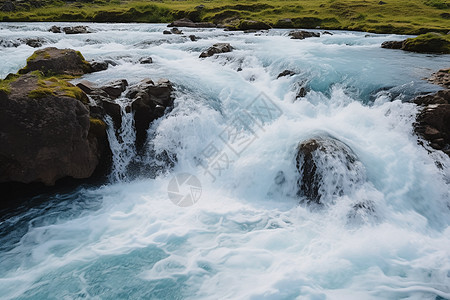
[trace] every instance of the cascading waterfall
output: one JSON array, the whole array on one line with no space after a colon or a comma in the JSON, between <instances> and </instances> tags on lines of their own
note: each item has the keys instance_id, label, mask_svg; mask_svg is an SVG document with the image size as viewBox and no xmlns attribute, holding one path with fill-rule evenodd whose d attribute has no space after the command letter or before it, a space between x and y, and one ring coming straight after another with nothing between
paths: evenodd
<instances>
[{"instance_id":1,"label":"cascading waterfall","mask_svg":"<svg viewBox=\"0 0 450 300\"><path fill-rule=\"evenodd\" d=\"M54 23L2 23L0 27L1 40L11 41L24 37L41 37L49 46L78 49L88 60L112 60L118 65L82 77L100 86L116 79L125 79L132 85L145 78L170 80L176 88L174 109L151 124L143 153L136 152L133 114L125 112L130 100L123 96L116 101L122 106L122 126L115 131L112 119L107 116L108 136L113 154L111 181L98 188L81 188L65 194L41 195L47 200L35 202L0 219L0 296L6 299L123 299L450 299L450 158L438 152L430 152L418 144L412 128L418 108L407 101L415 95L440 89L422 80L433 71L448 66L449 55L423 55L379 48L382 41L406 38L402 36L335 31L330 35L302 40L289 40L288 30L272 30L256 34L209 29L184 28L185 35L163 35L166 24L88 24L97 32L80 35L53 34L47 31ZM321 183L317 191L324 206L312 208L299 191L300 172L296 165L299 144L313 138L334 137L329 149L348 149L340 153L313 154ZM173 204L168 190L179 174L193 174L200 182L195 187L201 196L193 206L181 207ZM23 45L13 48L0 44L0 54L5 62L0 68L2 78L20 68L35 49ZM234 51L205 59L198 58L201 51L218 42L230 42ZM139 64L139 58L153 57L153 64ZM263 103L272 105L271 114L263 114ZM190 34L200 37L195 42L186 37ZM293 74L277 78L285 70ZM357 162L349 168L347 161Z\"/></svg>"}]
</instances>

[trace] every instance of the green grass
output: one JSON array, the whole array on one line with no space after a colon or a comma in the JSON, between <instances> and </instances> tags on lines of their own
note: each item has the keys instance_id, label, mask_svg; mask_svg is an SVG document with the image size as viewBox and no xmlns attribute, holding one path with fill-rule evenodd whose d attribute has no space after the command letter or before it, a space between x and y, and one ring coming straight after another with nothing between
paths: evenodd
<instances>
[{"instance_id":1,"label":"green grass","mask_svg":"<svg viewBox=\"0 0 450 300\"><path fill-rule=\"evenodd\" d=\"M310 0L296 1L288 0L264 1L250 0L245 1L231 0L211 0L207 1L195 0L178 1L174 0L147 1L137 0L122 1L116 0L95 0L91 2L77 2L69 3L48 0L48 5L38 8L32 8L26 5L14 12L0 12L0 20L7 21L83 21L106 22L169 22L180 18L187 17L195 21L207 21L222 24L238 24L243 20L249 20L262 21L276 27L340 29L366 31L380 33L419 34L434 31L444 33L450 30L450 0L383 0L387 4L380 5L378 0ZM290 18L293 22L283 22L279 20ZM204 5L204 9L196 10L197 5Z\"/></svg>"},{"instance_id":2,"label":"green grass","mask_svg":"<svg viewBox=\"0 0 450 300\"><path fill-rule=\"evenodd\" d=\"M6 94L8 94L12 91L11 90L10 84L14 81L18 79L20 75L16 74L9 74L4 80L0 80L0 91Z\"/></svg>"}]
</instances>

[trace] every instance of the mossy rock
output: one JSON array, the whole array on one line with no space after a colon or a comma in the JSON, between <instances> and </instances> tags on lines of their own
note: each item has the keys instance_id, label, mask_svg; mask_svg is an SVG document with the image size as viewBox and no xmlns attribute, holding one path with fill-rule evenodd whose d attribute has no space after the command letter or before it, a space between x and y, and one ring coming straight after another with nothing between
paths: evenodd
<instances>
[{"instance_id":1,"label":"mossy rock","mask_svg":"<svg viewBox=\"0 0 450 300\"><path fill-rule=\"evenodd\" d=\"M86 94L79 88L73 85L67 81L71 77L62 76L44 77L41 72L37 85L39 87L28 94L30 98L38 99L43 98L50 95L59 96L63 96L73 98L79 100L84 104L88 104L89 100Z\"/></svg>"},{"instance_id":2,"label":"mossy rock","mask_svg":"<svg viewBox=\"0 0 450 300\"><path fill-rule=\"evenodd\" d=\"M105 122L103 120L91 117L90 119L90 123L89 134L96 137L102 137L106 136L106 132L107 126Z\"/></svg>"},{"instance_id":3,"label":"mossy rock","mask_svg":"<svg viewBox=\"0 0 450 300\"><path fill-rule=\"evenodd\" d=\"M435 53L450 54L450 35L445 35L438 33L426 33L428 34L419 35L418 37L406 39L403 45L403 50L408 51L423 53Z\"/></svg>"},{"instance_id":4,"label":"mossy rock","mask_svg":"<svg viewBox=\"0 0 450 300\"><path fill-rule=\"evenodd\" d=\"M52 47L35 51L27 60L27 64L23 69L19 70L19 74L25 74L34 71L39 71L43 72L45 76L58 75L66 75L79 76L92 71L91 65L86 61L79 51L77 51L70 49L59 49Z\"/></svg>"}]
</instances>

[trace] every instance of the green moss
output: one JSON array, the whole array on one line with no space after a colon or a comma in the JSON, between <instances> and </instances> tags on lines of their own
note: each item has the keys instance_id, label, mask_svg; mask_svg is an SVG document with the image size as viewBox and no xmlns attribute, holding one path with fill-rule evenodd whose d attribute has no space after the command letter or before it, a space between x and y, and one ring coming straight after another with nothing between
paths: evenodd
<instances>
[{"instance_id":1,"label":"green moss","mask_svg":"<svg viewBox=\"0 0 450 300\"><path fill-rule=\"evenodd\" d=\"M405 41L402 49L408 51L418 52L423 53L437 53L450 54L450 35L443 35L439 33L427 33L414 38L410 38Z\"/></svg>"},{"instance_id":2,"label":"green moss","mask_svg":"<svg viewBox=\"0 0 450 300\"><path fill-rule=\"evenodd\" d=\"M8 94L11 92L11 88L10 84L18 78L19 78L19 75L17 74L8 74L6 78L4 80L0 80L0 91L2 91L4 93Z\"/></svg>"},{"instance_id":3,"label":"green moss","mask_svg":"<svg viewBox=\"0 0 450 300\"><path fill-rule=\"evenodd\" d=\"M50 95L54 95L54 94L53 90L49 88L40 87L36 89L29 92L28 97L34 99L39 99L44 98Z\"/></svg>"},{"instance_id":4,"label":"green moss","mask_svg":"<svg viewBox=\"0 0 450 300\"><path fill-rule=\"evenodd\" d=\"M94 118L90 118L90 123L89 134L98 137L107 135L106 134L106 130L107 126L105 122L100 119Z\"/></svg>"}]
</instances>

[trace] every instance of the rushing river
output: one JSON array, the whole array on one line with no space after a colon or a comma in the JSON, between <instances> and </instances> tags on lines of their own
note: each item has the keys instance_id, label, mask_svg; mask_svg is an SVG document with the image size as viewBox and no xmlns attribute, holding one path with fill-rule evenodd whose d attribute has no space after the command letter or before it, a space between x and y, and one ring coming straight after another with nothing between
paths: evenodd
<instances>
[{"instance_id":1,"label":"rushing river","mask_svg":"<svg viewBox=\"0 0 450 300\"><path fill-rule=\"evenodd\" d=\"M0 299L382 299L450 299L450 159L441 153L428 151L418 144L412 129L418 107L408 102L415 95L440 89L422 80L433 72L450 65L450 55L416 54L379 48L382 41L406 39L402 36L336 31L318 38L291 40L285 30L256 33L228 32L218 29L183 29L186 35L163 35L165 24L87 24L97 32L77 35L55 34L47 31L53 23L0 23L0 77L17 72L36 49L23 44L17 47L7 47L18 38L41 38L49 46L80 50L87 60L110 60L117 64L103 71L86 75L81 78L100 84L123 78L134 84L145 78L167 78L175 85L175 108L151 125L148 151L139 157L140 164L155 164L159 153L171 153L172 167L162 167L156 172L133 174L127 167L137 154L132 147L134 137L131 118L125 114L119 138L110 132L115 165L108 184L32 199L22 207L0 216ZM297 192L296 148L300 142L317 135L330 135L348 145L358 157L365 171L362 185L334 198L323 209L314 209L300 202ZM194 174L193 206L177 206L170 199L171 180L180 173ZM204 59L198 58L201 52L217 42L229 42L235 49L231 52ZM352 215L352 208L361 201L370 201L373 206L368 212ZM204 166L214 151L220 153L221 167ZM271 113L261 116L255 106L260 100L269 105ZM224 132L239 132L238 143L224 139ZM151 56L153 64L140 64L138 59ZM284 70L295 71L295 75L276 78ZM301 86L307 94L295 99ZM192 33L200 39L192 42L188 37Z\"/></svg>"}]
</instances>

